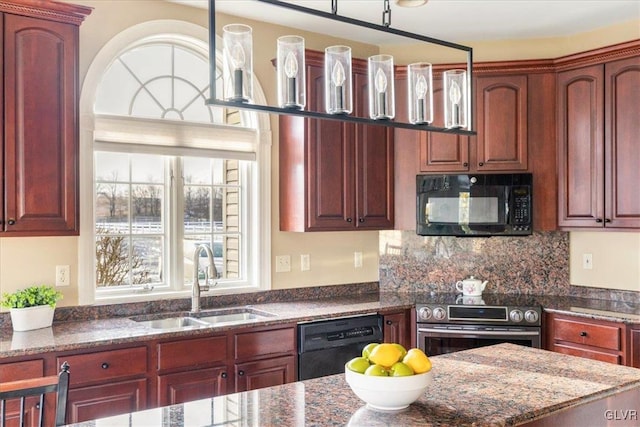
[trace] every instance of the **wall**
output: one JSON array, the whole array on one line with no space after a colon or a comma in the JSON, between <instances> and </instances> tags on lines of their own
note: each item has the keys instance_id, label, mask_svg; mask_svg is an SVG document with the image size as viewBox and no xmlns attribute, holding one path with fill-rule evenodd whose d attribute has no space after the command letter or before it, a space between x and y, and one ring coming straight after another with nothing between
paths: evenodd
<instances>
[{"instance_id":1,"label":"wall","mask_svg":"<svg viewBox=\"0 0 640 427\"><path fill-rule=\"evenodd\" d=\"M272 256L288 254L292 256L292 273L272 273L272 287L278 289L333 284L368 282L378 280L378 232L304 233L287 233L278 231L278 144L274 144L272 155ZM0 238L0 291L7 292L36 283L53 282L56 264L71 265L71 287L62 289L65 295L62 305L77 305L78 237L63 238ZM207 27L206 11L157 0L141 0L97 1L85 0L73 2L93 7L94 11L80 28L80 77L82 81L91 61L102 46L120 31L141 22L160 19L182 20ZM626 25L603 29L593 33L565 38L533 41L518 41L482 42L474 53L475 61L537 57L555 57L559 51L566 54L640 37L638 21ZM274 86L270 83L275 77L269 61L275 54L275 37L292 32L284 28L249 22L265 35L253 40L262 47L256 49L257 75L262 83L268 99L275 100ZM319 50L337 41L326 36L308 34L294 30L307 38L307 47ZM349 43L354 49L354 56L364 57L377 52L378 47ZM300 272L299 254L311 254L311 272ZM363 251L363 269L353 268L353 251ZM414 47L395 47L398 56L408 52L420 52ZM274 129L273 141L277 141L276 117L271 120ZM219 24L230 22L230 17L221 17Z\"/></svg>"}]
</instances>

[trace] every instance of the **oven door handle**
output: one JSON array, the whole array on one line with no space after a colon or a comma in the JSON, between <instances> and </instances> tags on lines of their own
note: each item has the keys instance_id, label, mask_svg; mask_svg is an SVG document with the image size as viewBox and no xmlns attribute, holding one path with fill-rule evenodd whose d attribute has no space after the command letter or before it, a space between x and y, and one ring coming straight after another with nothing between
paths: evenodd
<instances>
[{"instance_id":1,"label":"oven door handle","mask_svg":"<svg viewBox=\"0 0 640 427\"><path fill-rule=\"evenodd\" d=\"M467 335L471 334L487 336L539 336L541 332L535 331L495 331L473 330L444 329L422 328L418 328L418 332L429 333L449 334L454 335Z\"/></svg>"}]
</instances>

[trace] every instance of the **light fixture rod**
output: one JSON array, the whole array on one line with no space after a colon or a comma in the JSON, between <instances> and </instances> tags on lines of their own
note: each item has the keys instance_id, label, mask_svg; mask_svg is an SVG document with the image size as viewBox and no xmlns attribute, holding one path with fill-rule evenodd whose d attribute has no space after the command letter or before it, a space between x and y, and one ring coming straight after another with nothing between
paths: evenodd
<instances>
[{"instance_id":1,"label":"light fixture rod","mask_svg":"<svg viewBox=\"0 0 640 427\"><path fill-rule=\"evenodd\" d=\"M338 2L338 0L331 0L331 5L332 14L335 15L337 14Z\"/></svg>"},{"instance_id":2,"label":"light fixture rod","mask_svg":"<svg viewBox=\"0 0 640 427\"><path fill-rule=\"evenodd\" d=\"M332 0L332 9L335 8L335 13L330 13L297 5L293 3L286 3L280 0L254 0L260 2L331 20L384 32L432 44L463 51L467 53L467 72L469 77L467 84L469 97L468 110L468 130L460 129L449 129L425 125L419 125L389 120L374 120L347 115L336 115L304 110L297 110L285 109L264 105L242 103L225 101L216 98L216 74L217 68L216 59L217 55L216 48L216 32L215 9L216 0L209 0L209 27L210 99L206 100L207 105L214 105L222 107L255 110L278 114L296 115L313 118L327 119L366 124L374 124L392 127L466 135L476 135L473 126L474 99L473 82L472 48L467 46L393 28L389 26L379 25L343 16L337 14L337 0Z\"/></svg>"},{"instance_id":3,"label":"light fixture rod","mask_svg":"<svg viewBox=\"0 0 640 427\"><path fill-rule=\"evenodd\" d=\"M390 7L389 0L383 0L383 8L384 6L382 17L382 25L385 27L390 27L391 23L391 11Z\"/></svg>"}]
</instances>

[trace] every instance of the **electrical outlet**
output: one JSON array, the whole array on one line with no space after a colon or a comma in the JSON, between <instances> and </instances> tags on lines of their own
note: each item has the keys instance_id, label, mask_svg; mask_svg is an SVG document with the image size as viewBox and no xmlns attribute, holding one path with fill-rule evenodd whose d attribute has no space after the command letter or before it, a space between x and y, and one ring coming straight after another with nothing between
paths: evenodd
<instances>
[{"instance_id":1,"label":"electrical outlet","mask_svg":"<svg viewBox=\"0 0 640 427\"><path fill-rule=\"evenodd\" d=\"M289 255L284 255L280 256L276 256L275 259L275 271L276 273L281 272L290 272L291 270L291 260Z\"/></svg>"},{"instance_id":2,"label":"electrical outlet","mask_svg":"<svg viewBox=\"0 0 640 427\"><path fill-rule=\"evenodd\" d=\"M301 255L300 255L301 271L309 271L310 269L310 255L308 254L303 254Z\"/></svg>"},{"instance_id":3,"label":"electrical outlet","mask_svg":"<svg viewBox=\"0 0 640 427\"><path fill-rule=\"evenodd\" d=\"M357 268L362 268L363 262L362 256L362 252L354 252L354 267Z\"/></svg>"},{"instance_id":4,"label":"electrical outlet","mask_svg":"<svg viewBox=\"0 0 640 427\"><path fill-rule=\"evenodd\" d=\"M583 269L586 269L591 270L593 267L593 261L592 254L583 254Z\"/></svg>"},{"instance_id":5,"label":"electrical outlet","mask_svg":"<svg viewBox=\"0 0 640 427\"><path fill-rule=\"evenodd\" d=\"M70 282L70 274L69 265L57 265L56 270L55 285L58 287L69 286Z\"/></svg>"}]
</instances>

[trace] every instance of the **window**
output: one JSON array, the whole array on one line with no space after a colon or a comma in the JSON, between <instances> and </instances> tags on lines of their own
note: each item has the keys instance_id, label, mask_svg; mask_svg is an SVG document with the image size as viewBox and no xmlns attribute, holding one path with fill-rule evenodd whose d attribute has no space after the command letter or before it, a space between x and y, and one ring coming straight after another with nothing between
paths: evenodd
<instances>
[{"instance_id":1,"label":"window","mask_svg":"<svg viewBox=\"0 0 640 427\"><path fill-rule=\"evenodd\" d=\"M210 107L205 104L209 91L209 69L206 46L196 40L165 35L142 38L121 49L97 79L93 109L94 127L92 141L92 237L93 269L84 271L94 284L95 300L112 298L143 299L171 293L180 294L190 291L194 278L202 280L212 272L214 277L207 277L219 292L234 292L269 287L259 255L266 244L258 211L264 210L264 186L260 186L261 167L260 136L256 129L255 115ZM212 249L214 268L210 269L207 254L202 245ZM197 255L200 269L194 272L194 259Z\"/></svg>"}]
</instances>

